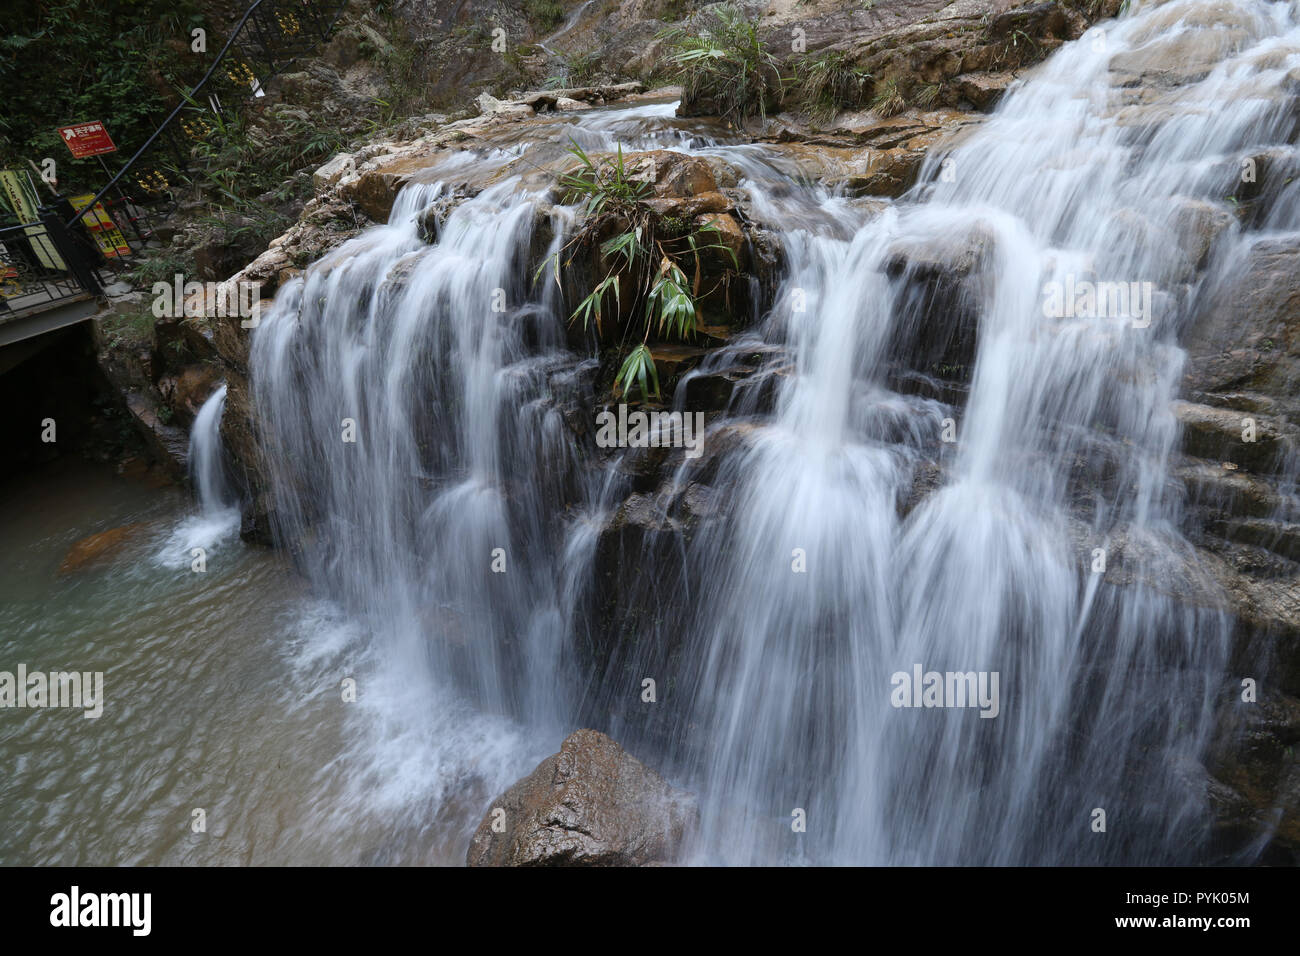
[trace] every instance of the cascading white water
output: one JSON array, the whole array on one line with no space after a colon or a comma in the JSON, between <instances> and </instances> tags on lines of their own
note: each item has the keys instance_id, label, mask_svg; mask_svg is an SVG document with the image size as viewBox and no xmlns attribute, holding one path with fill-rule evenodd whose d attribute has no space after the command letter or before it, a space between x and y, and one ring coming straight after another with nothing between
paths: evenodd
<instances>
[{"instance_id":1,"label":"cascading white water","mask_svg":"<svg viewBox=\"0 0 1300 956\"><path fill-rule=\"evenodd\" d=\"M396 738L438 751L432 764L460 827L482 809L455 786L472 777L488 790L505 785L580 721L601 713L624 743L641 743L704 797L698 860L887 863L1159 862L1198 859L1205 813L1184 772L1203 752L1226 659L1229 619L1176 600L1164 582L1194 566L1167 473L1178 430L1170 409L1183 363L1177 335L1197 305L1202 257L1213 274L1246 240L1234 224L1205 251L1186 248L1187 219L1224 204L1243 151L1289 147L1289 102L1274 93L1300 59L1294 4L1176 0L1145 6L1056 53L956 150L930 161L920 187L878 216L786 180L781 198L764 195L765 180L780 178L760 147L690 146L683 134L641 128L671 106L593 114L556 127L589 149L665 147L722 154L743 170L756 207L785 209L787 272L761 330L765 341L788 348L796 364L771 416L753 416L744 445L715 462L725 519L692 537L684 563L689 593L657 593L653 616L631 606L640 638L605 674L583 656L582 590L594 546L593 521L627 490L616 476L592 477L564 416L590 413L592 363L568 352L553 292L531 286L531 263L563 241L564 211L538 219L545 197L511 175L456 205L426 246L417 220L449 187L435 183L406 187L387 224L351 241L284 287L253 339L252 375L278 530L318 589L369 630L408 709L402 719L436 732ZM998 673L996 710L894 707L893 674L923 671ZM945 355L966 336L969 391L963 408L900 386L898 372L932 339ZM1195 48L1208 71L1150 103L1130 102L1115 74ZM1108 314L1052 314L1044 292L1087 282L1135 283L1152 293ZM627 675L670 674L674 688L652 733L627 716ZM924 261L938 261L960 284L937 311ZM508 160L463 154L431 179L477 161L488 175ZM1092 569L1099 553L1128 583L1118 588ZM928 462L939 489L915 502ZM1110 816L1107 834L1090 831L1094 808ZM791 831L793 811L806 811L807 833ZM1268 228L1297 228L1282 212Z\"/></svg>"},{"instance_id":2,"label":"cascading white water","mask_svg":"<svg viewBox=\"0 0 1300 956\"><path fill-rule=\"evenodd\" d=\"M1148 7L1061 51L1015 92L986 126L928 170L928 183L847 242L810 237L800 243L771 323L787 326L800 365L772 424L730 468L737 490L735 524L695 542L704 607L689 645L705 666L693 694L698 776L718 798L708 804L703 854L737 863L804 854L821 861L889 863L993 863L1179 860L1184 847L1202 845L1205 808L1182 774L1205 747L1227 649L1227 617L1177 603L1162 582L1191 566L1166 476L1177 429L1170 407L1183 363L1176 336L1196 299L1195 254L1179 242L1198 209L1226 205L1243 153L1263 145L1285 147L1293 122L1277 87L1300 58L1294 11L1284 3L1208 4L1189 0ZM892 341L918 341L932 324L960 318L909 308L910 268L890 283L892 255L935 250L955 270L963 253L978 261L961 294L978 319L978 342L967 405L948 426L957 439L943 454L945 485L899 521L894 504L909 495L909 452L944 447L938 406L912 402L910 435L898 440L899 397L888 390ZM1190 39L1220 45L1205 77L1140 116L1123 119L1113 67L1126 56L1140 68ZM893 707L891 676L923 671L1000 674L998 717L983 721L974 710ZM1051 315L1049 292L1092 281L1151 288L1155 317L1137 299L1109 314ZM1099 553L1123 567L1129 587L1109 587L1091 566ZM794 808L807 808L808 833L794 838L787 823ZM1112 818L1108 836L1089 829L1095 807ZM1241 239L1234 227L1219 237L1218 256ZM807 555L807 577L791 572L794 549ZM795 289L807 312L788 308Z\"/></svg>"},{"instance_id":3,"label":"cascading white water","mask_svg":"<svg viewBox=\"0 0 1300 956\"><path fill-rule=\"evenodd\" d=\"M229 510L234 502L234 496L227 484L221 446L220 425L225 406L227 387L223 384L207 399L196 416L191 431L189 458L190 479L197 492L201 509L205 514L212 515Z\"/></svg>"},{"instance_id":4,"label":"cascading white water","mask_svg":"<svg viewBox=\"0 0 1300 956\"><path fill-rule=\"evenodd\" d=\"M226 401L227 388L223 383L209 397L201 407L191 427L188 460L189 479L198 499L199 512L175 526L167 543L155 559L160 564L169 566L204 566L209 552L234 537L240 526L241 516L238 493L228 482L220 429ZM200 559L198 565L191 564L196 559Z\"/></svg>"}]
</instances>

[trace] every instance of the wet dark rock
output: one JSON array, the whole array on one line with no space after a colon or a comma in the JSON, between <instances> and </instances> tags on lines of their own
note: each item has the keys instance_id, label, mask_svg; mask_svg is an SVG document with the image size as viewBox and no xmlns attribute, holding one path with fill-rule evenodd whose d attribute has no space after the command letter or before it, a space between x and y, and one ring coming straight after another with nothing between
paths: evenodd
<instances>
[{"instance_id":1,"label":"wet dark rock","mask_svg":"<svg viewBox=\"0 0 1300 956\"><path fill-rule=\"evenodd\" d=\"M1195 270L1204 269L1215 240L1232 225L1232 214L1221 206L1201 200L1188 199L1180 203L1172 216L1170 224L1174 239L1181 247Z\"/></svg>"},{"instance_id":2,"label":"wet dark rock","mask_svg":"<svg viewBox=\"0 0 1300 956\"><path fill-rule=\"evenodd\" d=\"M751 367L740 366L712 372L703 372L687 376L681 384L684 390L683 405L688 411L723 411L729 407L738 383L748 378L754 371Z\"/></svg>"},{"instance_id":3,"label":"wet dark rock","mask_svg":"<svg viewBox=\"0 0 1300 956\"><path fill-rule=\"evenodd\" d=\"M980 304L984 299L982 274L993 248L993 233L982 226L926 243L900 242L889 252L884 267L887 275L902 286L890 349L891 360L901 367L941 379L959 383L970 381L977 345Z\"/></svg>"},{"instance_id":4,"label":"wet dark rock","mask_svg":"<svg viewBox=\"0 0 1300 956\"><path fill-rule=\"evenodd\" d=\"M245 504L241 512L240 537L245 542L270 547L276 544L272 514L268 495L259 494Z\"/></svg>"},{"instance_id":5,"label":"wet dark rock","mask_svg":"<svg viewBox=\"0 0 1300 956\"><path fill-rule=\"evenodd\" d=\"M720 490L694 481L687 488L682 498L683 506L688 514L696 518L711 518L720 514L725 505L725 494Z\"/></svg>"},{"instance_id":6,"label":"wet dark rock","mask_svg":"<svg viewBox=\"0 0 1300 956\"><path fill-rule=\"evenodd\" d=\"M1300 560L1300 525L1293 522L1279 522L1264 518L1247 518L1219 518L1209 522L1208 530L1225 539L1263 548L1293 561Z\"/></svg>"},{"instance_id":7,"label":"wet dark rock","mask_svg":"<svg viewBox=\"0 0 1300 956\"><path fill-rule=\"evenodd\" d=\"M204 281L223 281L257 256L263 250L254 230L244 228L255 224L251 220L240 217L227 223L224 229L211 235L208 240L194 249L192 253L196 271L195 278Z\"/></svg>"},{"instance_id":8,"label":"wet dark rock","mask_svg":"<svg viewBox=\"0 0 1300 956\"><path fill-rule=\"evenodd\" d=\"M262 543L270 543L272 530L268 515L266 487L259 430L254 419L248 380L243 375L229 374L227 380L227 392L220 430L222 447L230 463L244 503L243 512L245 527L241 532L243 539Z\"/></svg>"},{"instance_id":9,"label":"wet dark rock","mask_svg":"<svg viewBox=\"0 0 1300 956\"><path fill-rule=\"evenodd\" d=\"M1268 216L1282 197L1283 190L1300 176L1300 162L1291 150L1275 148L1269 150L1257 151L1241 157L1231 168L1232 198L1236 204L1237 217L1246 228L1261 228Z\"/></svg>"},{"instance_id":10,"label":"wet dark rock","mask_svg":"<svg viewBox=\"0 0 1300 956\"><path fill-rule=\"evenodd\" d=\"M188 365L175 374L164 376L157 384L162 399L171 410L174 420L187 426L192 422L205 401L216 389L223 379L223 371L217 363Z\"/></svg>"},{"instance_id":11,"label":"wet dark rock","mask_svg":"<svg viewBox=\"0 0 1300 956\"><path fill-rule=\"evenodd\" d=\"M1242 517L1268 517L1284 506L1284 499L1277 489L1265 479L1240 470L1230 463L1190 461L1175 470L1175 475L1186 484L1191 502L1204 504L1216 513Z\"/></svg>"},{"instance_id":12,"label":"wet dark rock","mask_svg":"<svg viewBox=\"0 0 1300 956\"><path fill-rule=\"evenodd\" d=\"M184 478L188 469L189 437L187 431L164 420L164 409L151 394L140 392L130 392L125 395L127 408L137 431L144 440L153 458L160 463L177 479Z\"/></svg>"},{"instance_id":13,"label":"wet dark rock","mask_svg":"<svg viewBox=\"0 0 1300 956\"><path fill-rule=\"evenodd\" d=\"M1234 463L1249 470L1274 471L1284 460L1284 454L1291 445L1289 433L1296 432L1295 427L1273 420L1232 410L1180 401L1173 404L1173 412L1183 428L1183 447L1189 455ZM1246 440L1253 429L1254 440Z\"/></svg>"},{"instance_id":14,"label":"wet dark rock","mask_svg":"<svg viewBox=\"0 0 1300 956\"><path fill-rule=\"evenodd\" d=\"M1242 687L1234 682L1224 689L1230 703L1223 707L1207 766L1218 788L1210 791L1221 835L1230 845L1264 844L1263 861L1282 865L1296 865L1300 860L1300 743L1300 701L1264 683L1256 687L1257 702L1241 701Z\"/></svg>"},{"instance_id":15,"label":"wet dark rock","mask_svg":"<svg viewBox=\"0 0 1300 956\"><path fill-rule=\"evenodd\" d=\"M192 318L166 317L156 320L153 329L152 370L156 379L169 371L176 371L194 363L210 361L218 357L213 343L211 330L202 319Z\"/></svg>"},{"instance_id":16,"label":"wet dark rock","mask_svg":"<svg viewBox=\"0 0 1300 956\"><path fill-rule=\"evenodd\" d=\"M456 208L468 198L476 194L477 190L466 188L454 188L450 194L438 198L417 216L418 231L421 238L426 242L434 244L438 241L447 219ZM538 224L544 227L549 226L549 218L539 214ZM549 230L544 228L544 238L549 240ZM542 257L540 253L536 258L540 261ZM546 247L542 246L539 252Z\"/></svg>"},{"instance_id":17,"label":"wet dark rock","mask_svg":"<svg viewBox=\"0 0 1300 956\"><path fill-rule=\"evenodd\" d=\"M904 518L926 499L942 487L947 477L947 472L942 463L936 460L922 460L917 462L913 470L911 485L906 496L900 503L899 512L900 518Z\"/></svg>"},{"instance_id":18,"label":"wet dark rock","mask_svg":"<svg viewBox=\"0 0 1300 956\"><path fill-rule=\"evenodd\" d=\"M1255 391L1282 401L1286 414L1293 422L1300 418L1300 278L1300 240L1293 238L1259 240L1240 269L1231 269L1207 293L1184 342L1189 354L1184 386L1190 395L1204 399L1201 393Z\"/></svg>"},{"instance_id":19,"label":"wet dark rock","mask_svg":"<svg viewBox=\"0 0 1300 956\"><path fill-rule=\"evenodd\" d=\"M492 803L474 835L466 857L468 866L638 866L675 863L699 816L695 796L675 788L602 733L584 728L565 738L559 753L547 758L527 777L518 782Z\"/></svg>"},{"instance_id":20,"label":"wet dark rock","mask_svg":"<svg viewBox=\"0 0 1300 956\"><path fill-rule=\"evenodd\" d=\"M1015 78L1015 74L1010 72L992 72L990 73L961 74L952 78L951 85L957 96L969 102L977 109L990 112L998 103Z\"/></svg>"}]
</instances>

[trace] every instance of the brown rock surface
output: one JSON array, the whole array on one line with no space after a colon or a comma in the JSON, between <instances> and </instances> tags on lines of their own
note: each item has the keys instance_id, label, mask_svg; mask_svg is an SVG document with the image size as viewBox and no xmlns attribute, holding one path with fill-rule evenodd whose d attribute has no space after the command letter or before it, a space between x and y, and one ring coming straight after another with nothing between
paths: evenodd
<instances>
[{"instance_id":1,"label":"brown rock surface","mask_svg":"<svg viewBox=\"0 0 1300 956\"><path fill-rule=\"evenodd\" d=\"M693 795L674 788L605 735L585 728L566 737L559 753L544 760L531 775L516 783L492 804L475 833L466 857L469 866L636 866L674 862L699 813Z\"/></svg>"},{"instance_id":2,"label":"brown rock surface","mask_svg":"<svg viewBox=\"0 0 1300 956\"><path fill-rule=\"evenodd\" d=\"M147 522L137 522L90 535L79 540L72 545L60 565L59 574L66 574L86 569L88 567L115 558L149 526Z\"/></svg>"}]
</instances>

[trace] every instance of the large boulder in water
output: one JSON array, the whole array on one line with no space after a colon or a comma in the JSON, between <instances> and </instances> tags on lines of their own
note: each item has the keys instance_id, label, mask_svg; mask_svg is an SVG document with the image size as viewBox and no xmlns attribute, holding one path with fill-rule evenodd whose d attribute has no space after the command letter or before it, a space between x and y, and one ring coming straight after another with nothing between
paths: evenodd
<instances>
[{"instance_id":1,"label":"large boulder in water","mask_svg":"<svg viewBox=\"0 0 1300 956\"><path fill-rule=\"evenodd\" d=\"M699 813L694 795L673 787L603 734L586 728L568 736L559 753L547 758L528 776L516 783L491 805L475 833L467 855L468 866L635 866L674 862Z\"/></svg>"}]
</instances>

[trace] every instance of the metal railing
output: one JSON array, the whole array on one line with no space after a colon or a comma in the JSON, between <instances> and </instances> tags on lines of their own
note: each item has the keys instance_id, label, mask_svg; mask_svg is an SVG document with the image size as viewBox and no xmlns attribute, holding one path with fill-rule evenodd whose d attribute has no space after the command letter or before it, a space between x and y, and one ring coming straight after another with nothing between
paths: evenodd
<instances>
[{"instance_id":1,"label":"metal railing","mask_svg":"<svg viewBox=\"0 0 1300 956\"><path fill-rule=\"evenodd\" d=\"M98 292L98 279L93 267L80 256L80 251L55 238L64 224L55 216L53 232L46 224L20 224L0 226L0 322L17 315L47 308L62 301ZM77 261L74 269L70 256Z\"/></svg>"},{"instance_id":2,"label":"metal railing","mask_svg":"<svg viewBox=\"0 0 1300 956\"><path fill-rule=\"evenodd\" d=\"M125 238L95 206L77 212L66 198L57 197L38 209L38 222L21 222L11 217L0 221L0 324L21 315L54 307L68 300L98 297L103 291L103 271L109 256L117 258L130 251ZM110 225L111 242L107 234L93 235L92 228L100 230ZM70 227L65 220L73 214L75 224Z\"/></svg>"}]
</instances>

